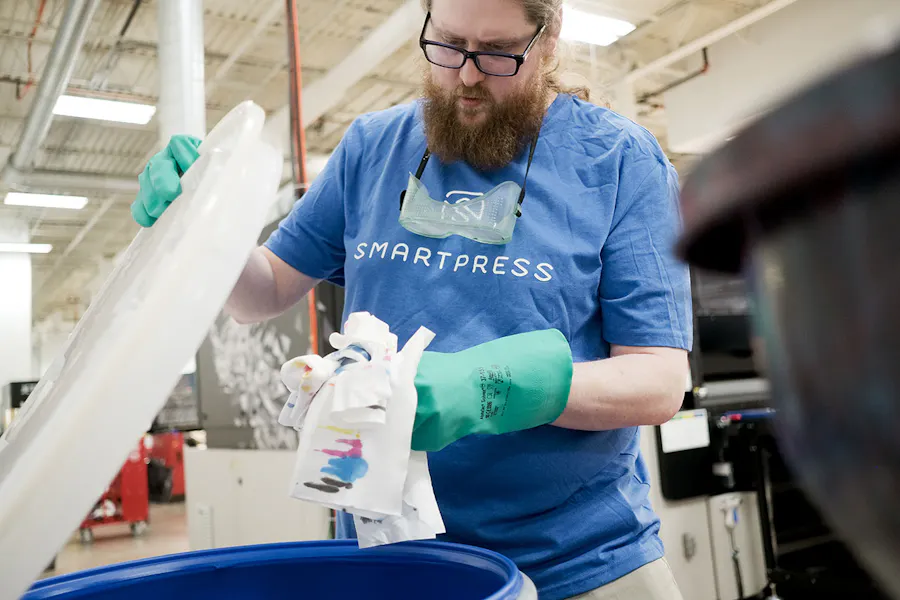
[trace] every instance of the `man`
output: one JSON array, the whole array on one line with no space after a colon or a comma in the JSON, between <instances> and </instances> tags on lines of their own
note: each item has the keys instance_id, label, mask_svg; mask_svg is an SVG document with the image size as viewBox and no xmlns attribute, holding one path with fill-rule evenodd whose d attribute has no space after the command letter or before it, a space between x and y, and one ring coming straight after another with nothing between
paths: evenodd
<instances>
[{"instance_id":1,"label":"man","mask_svg":"<svg viewBox=\"0 0 900 600\"><path fill-rule=\"evenodd\" d=\"M387 322L402 344L422 324L437 333L416 377L419 399L412 448L427 450L436 495L450 540L489 548L511 557L536 583L543 599L579 598L680 599L657 535L659 523L648 502L648 472L639 452L638 426L665 423L681 406L692 334L688 273L671 252L679 227L676 173L651 135L630 121L563 91L551 71L561 27L561 0L429 0L420 42L427 62L423 101L356 118L321 174L264 246L254 251L225 307L236 320L250 322L271 318L295 304L322 279L345 286L346 313L365 310ZM178 136L146 167L132 212L139 223L150 226L179 191L178 176L195 159L197 141ZM352 520L340 514L338 534L353 535Z\"/></svg>"}]
</instances>

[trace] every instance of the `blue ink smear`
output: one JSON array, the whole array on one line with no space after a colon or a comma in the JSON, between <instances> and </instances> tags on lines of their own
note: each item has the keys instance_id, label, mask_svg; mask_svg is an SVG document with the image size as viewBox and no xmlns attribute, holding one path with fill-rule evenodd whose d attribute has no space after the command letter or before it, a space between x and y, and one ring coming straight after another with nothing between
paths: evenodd
<instances>
[{"instance_id":1,"label":"blue ink smear","mask_svg":"<svg viewBox=\"0 0 900 600\"><path fill-rule=\"evenodd\" d=\"M349 356L344 356L337 359L338 352L334 352L325 357L335 359L339 362L339 366L335 371L335 375L339 374L345 370L348 366L360 362L360 359ZM343 351L351 351L360 355L365 362L371 362L371 354L363 348L354 344L350 344Z\"/></svg>"},{"instance_id":2,"label":"blue ink smear","mask_svg":"<svg viewBox=\"0 0 900 600\"><path fill-rule=\"evenodd\" d=\"M335 457L328 460L328 465L322 468L320 472L332 475L343 481L352 482L362 477L367 473L368 467L368 462L361 458L349 457Z\"/></svg>"}]
</instances>

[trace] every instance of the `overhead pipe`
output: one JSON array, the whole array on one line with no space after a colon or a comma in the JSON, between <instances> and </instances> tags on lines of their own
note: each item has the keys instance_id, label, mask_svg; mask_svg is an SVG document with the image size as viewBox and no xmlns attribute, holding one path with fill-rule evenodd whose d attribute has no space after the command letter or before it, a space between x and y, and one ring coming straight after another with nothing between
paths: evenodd
<instances>
[{"instance_id":1,"label":"overhead pipe","mask_svg":"<svg viewBox=\"0 0 900 600\"><path fill-rule=\"evenodd\" d=\"M38 149L48 133L52 120L55 104L70 80L86 33L100 0L69 0L58 31L48 56L41 80L28 115L16 150L9 160L10 167L24 172L32 167Z\"/></svg>"},{"instance_id":2,"label":"overhead pipe","mask_svg":"<svg viewBox=\"0 0 900 600\"><path fill-rule=\"evenodd\" d=\"M642 94L638 99L637 102L642 104L647 102L650 99L661 95L692 80L705 74L709 71L710 67L708 53L708 49L704 47L702 53L703 65L696 71L686 75L662 87L647 93Z\"/></svg>"},{"instance_id":3,"label":"overhead pipe","mask_svg":"<svg viewBox=\"0 0 900 600\"><path fill-rule=\"evenodd\" d=\"M3 168L2 179L9 187L23 191L35 189L50 192L90 191L125 194L135 194L138 190L138 182L136 177L124 177L108 176L103 174L46 170L38 170L20 171L8 164Z\"/></svg>"},{"instance_id":4,"label":"overhead pipe","mask_svg":"<svg viewBox=\"0 0 900 600\"><path fill-rule=\"evenodd\" d=\"M206 112L204 60L203 9L202 0L158 0L158 34L159 86L160 92L157 111L160 142L161 147L167 144L172 135L181 134L191 135L203 139L206 134Z\"/></svg>"}]
</instances>

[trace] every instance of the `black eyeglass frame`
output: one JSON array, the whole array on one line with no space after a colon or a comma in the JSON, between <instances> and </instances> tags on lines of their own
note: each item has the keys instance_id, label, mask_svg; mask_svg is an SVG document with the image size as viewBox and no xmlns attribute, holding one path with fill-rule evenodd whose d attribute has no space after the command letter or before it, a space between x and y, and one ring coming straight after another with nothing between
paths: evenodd
<instances>
[{"instance_id":1,"label":"black eyeglass frame","mask_svg":"<svg viewBox=\"0 0 900 600\"><path fill-rule=\"evenodd\" d=\"M478 70L488 76L503 77L513 77L518 73L531 50L547 26L543 24L535 34L523 52L518 54L490 51L471 51L449 44L425 39L425 33L431 17L429 10L426 16L419 39L419 44L427 61L443 68L456 69L461 69L470 58ZM430 45L441 47L457 51L464 57L459 67L449 67L430 60L426 47ZM508 74L501 74L491 73L481 68L479 56L490 56L513 59L516 63L515 72Z\"/></svg>"}]
</instances>

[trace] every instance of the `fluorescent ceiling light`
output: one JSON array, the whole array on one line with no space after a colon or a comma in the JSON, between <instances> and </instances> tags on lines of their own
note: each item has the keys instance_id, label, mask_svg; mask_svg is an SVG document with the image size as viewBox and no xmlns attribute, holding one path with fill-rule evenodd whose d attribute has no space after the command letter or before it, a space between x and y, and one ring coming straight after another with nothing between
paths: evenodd
<instances>
[{"instance_id":1,"label":"fluorescent ceiling light","mask_svg":"<svg viewBox=\"0 0 900 600\"><path fill-rule=\"evenodd\" d=\"M602 46L607 46L636 29L635 25L629 22L584 11L564 5L563 10L563 23L560 37L567 40Z\"/></svg>"},{"instance_id":2,"label":"fluorescent ceiling light","mask_svg":"<svg viewBox=\"0 0 900 600\"><path fill-rule=\"evenodd\" d=\"M6 205L52 208L71 209L77 210L84 208L88 201L88 198L81 196L74 196L50 194L40 194L13 192L9 192L4 200Z\"/></svg>"},{"instance_id":3,"label":"fluorescent ceiling light","mask_svg":"<svg viewBox=\"0 0 900 600\"><path fill-rule=\"evenodd\" d=\"M48 253L53 249L51 244L22 243L0 242L0 252L15 253L31 253L44 254Z\"/></svg>"},{"instance_id":4,"label":"fluorescent ceiling light","mask_svg":"<svg viewBox=\"0 0 900 600\"><path fill-rule=\"evenodd\" d=\"M81 118L103 120L143 125L148 123L156 111L156 107L151 105L77 96L61 95L58 99L53 110L54 114Z\"/></svg>"}]
</instances>

